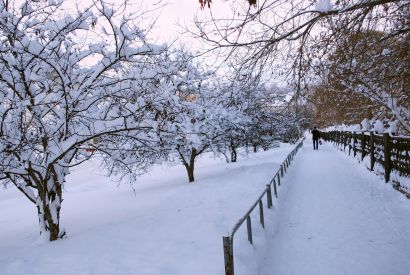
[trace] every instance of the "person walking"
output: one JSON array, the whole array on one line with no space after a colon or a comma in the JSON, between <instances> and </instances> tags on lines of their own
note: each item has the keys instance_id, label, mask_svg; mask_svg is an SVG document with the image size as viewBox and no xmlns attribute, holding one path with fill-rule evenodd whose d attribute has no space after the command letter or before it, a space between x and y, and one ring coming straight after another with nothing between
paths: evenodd
<instances>
[{"instance_id":1,"label":"person walking","mask_svg":"<svg viewBox=\"0 0 410 275\"><path fill-rule=\"evenodd\" d=\"M317 127L313 127L315 128L311 131L312 135L313 143L314 150L318 150L318 146L319 142L320 134L319 130L317 130Z\"/></svg>"}]
</instances>

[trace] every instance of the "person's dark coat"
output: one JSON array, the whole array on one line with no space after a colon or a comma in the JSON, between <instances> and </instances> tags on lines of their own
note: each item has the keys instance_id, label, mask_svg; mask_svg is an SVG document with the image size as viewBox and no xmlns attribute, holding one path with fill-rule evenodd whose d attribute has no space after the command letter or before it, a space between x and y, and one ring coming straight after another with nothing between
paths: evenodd
<instances>
[{"instance_id":1,"label":"person's dark coat","mask_svg":"<svg viewBox=\"0 0 410 275\"><path fill-rule=\"evenodd\" d=\"M318 140L320 137L320 132L316 129L315 129L311 131L313 140Z\"/></svg>"}]
</instances>

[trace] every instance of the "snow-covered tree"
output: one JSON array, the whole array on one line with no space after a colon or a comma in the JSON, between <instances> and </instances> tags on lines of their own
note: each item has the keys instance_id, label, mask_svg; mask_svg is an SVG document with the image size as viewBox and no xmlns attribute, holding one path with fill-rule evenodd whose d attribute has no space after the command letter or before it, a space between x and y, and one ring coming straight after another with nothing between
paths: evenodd
<instances>
[{"instance_id":1,"label":"snow-covered tree","mask_svg":"<svg viewBox=\"0 0 410 275\"><path fill-rule=\"evenodd\" d=\"M361 106L349 105L350 108L362 109L368 113L368 119L387 119L398 122L403 132L410 132L410 97L409 93L410 77L408 70L409 64L409 57L408 46L409 38L401 39L393 38L389 39L385 38L385 34L381 32L359 32L361 31L344 36L339 42L338 40L338 45L329 55L327 62L319 65L320 74L323 78L321 83L328 91L338 93L340 98L347 97L363 98L368 103ZM359 123L363 118L354 123ZM327 96L325 91L323 96Z\"/></svg>"},{"instance_id":2,"label":"snow-covered tree","mask_svg":"<svg viewBox=\"0 0 410 275\"><path fill-rule=\"evenodd\" d=\"M195 158L210 148L210 143L213 137L210 125L218 126L218 122L214 118L219 111L215 111L218 106L212 98L209 79L211 74L204 70L193 59L193 55L182 49L168 49L159 55L145 60L143 71L137 63L124 69L140 76L140 79L132 79L133 90L154 91L147 94L138 102L143 102L146 110L149 111L151 131L145 135L145 140L121 133L114 135L107 135L106 138L98 141L98 148L103 154L111 172L134 177L140 168L141 162L135 160L149 156L149 162L164 162L177 157L185 167L190 182L194 181L194 172Z\"/></svg>"},{"instance_id":3,"label":"snow-covered tree","mask_svg":"<svg viewBox=\"0 0 410 275\"><path fill-rule=\"evenodd\" d=\"M408 16L410 9L409 1L399 0L380 0L364 1L342 0L331 1L327 0L309 0L305 1L273 0L250 1L242 0L228 0L227 10L224 16L216 16L214 12L208 16L201 14L196 19L196 29L190 31L194 36L208 43L210 48L219 51L225 51L227 57L242 67L252 68L253 72L270 73L292 85L296 92L295 96L306 96L310 88L318 86L317 70L311 70L319 64L328 64L330 57L338 48L340 54L347 50L342 64L356 65L349 67L350 73L345 70L348 66L344 66L344 74L350 74L349 81L355 83L354 92L378 102L408 131L408 104L403 102L407 99L397 95L397 71L404 67L404 71L408 71L408 41L409 37ZM364 39L366 47L358 47L360 43L350 43L352 35L361 36L377 32L382 34L376 39ZM376 78L366 76L379 74L383 80L383 88L374 86ZM208 5L212 8L211 1L200 1L203 6ZM401 89L404 94L409 91ZM348 53L356 52L356 56ZM370 55L376 59L371 60Z\"/></svg>"},{"instance_id":4,"label":"snow-covered tree","mask_svg":"<svg viewBox=\"0 0 410 275\"><path fill-rule=\"evenodd\" d=\"M116 6L97 0L87 8L68 14L64 12L64 1L26 1L0 1L0 179L3 183L15 185L37 208L41 235L51 241L63 237L65 233L60 227L60 214L65 177L72 166L80 163L89 157L83 151L100 138L118 133L127 133L144 139L144 133L152 126L145 116L147 106L145 101L139 100L139 91L134 91L131 80L141 78L122 69L133 63L143 64L144 56L157 54L162 48L147 43L144 30L137 23L139 15L128 13L127 2Z\"/></svg>"},{"instance_id":5,"label":"snow-covered tree","mask_svg":"<svg viewBox=\"0 0 410 275\"><path fill-rule=\"evenodd\" d=\"M165 150L169 152L170 156L177 156L185 167L188 175L189 182L194 182L194 177L195 161L198 156L203 153L211 147L215 139L221 134L219 126L221 118L226 112L219 103L219 99L216 91L212 85L212 74L202 68L193 60L193 56L182 50L176 50L168 57L174 64L175 72L167 77L167 81L170 88L169 100L165 103L163 112L166 112L168 117L166 124L167 129L166 134L163 138Z\"/></svg>"},{"instance_id":6,"label":"snow-covered tree","mask_svg":"<svg viewBox=\"0 0 410 275\"><path fill-rule=\"evenodd\" d=\"M216 154L222 154L225 158L227 162L236 162L238 155L237 149L240 147L245 145L246 133L247 126L249 125L249 118L245 113L248 104L243 98L245 87L241 86L239 82L228 78L226 73L223 77L218 77L216 81L214 81L214 91L216 92L219 99L219 105L226 110L226 115L220 116L219 123L219 128L222 132L214 142L212 149Z\"/></svg>"}]
</instances>

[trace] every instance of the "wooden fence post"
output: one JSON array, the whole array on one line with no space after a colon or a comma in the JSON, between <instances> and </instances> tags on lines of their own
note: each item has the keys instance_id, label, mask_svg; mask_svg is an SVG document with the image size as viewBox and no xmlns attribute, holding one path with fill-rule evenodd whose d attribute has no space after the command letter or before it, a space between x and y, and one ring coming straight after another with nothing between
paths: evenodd
<instances>
[{"instance_id":1,"label":"wooden fence post","mask_svg":"<svg viewBox=\"0 0 410 275\"><path fill-rule=\"evenodd\" d=\"M352 147L351 142L352 134L350 131L348 135L349 150L349 157L351 152Z\"/></svg>"},{"instance_id":2,"label":"wooden fence post","mask_svg":"<svg viewBox=\"0 0 410 275\"><path fill-rule=\"evenodd\" d=\"M253 244L252 232L252 228L250 214L247 217L247 229L248 239L251 244Z\"/></svg>"},{"instance_id":3,"label":"wooden fence post","mask_svg":"<svg viewBox=\"0 0 410 275\"><path fill-rule=\"evenodd\" d=\"M272 197L271 187L269 183L267 186L267 204L268 208L271 208L273 206Z\"/></svg>"},{"instance_id":4,"label":"wooden fence post","mask_svg":"<svg viewBox=\"0 0 410 275\"><path fill-rule=\"evenodd\" d=\"M225 274L228 275L234 275L234 271L233 254L233 248L231 240L229 236L224 236L223 239L224 258L225 266Z\"/></svg>"},{"instance_id":5,"label":"wooden fence post","mask_svg":"<svg viewBox=\"0 0 410 275\"><path fill-rule=\"evenodd\" d=\"M340 141L341 137L341 133L339 130L337 133L337 147L339 147L341 143Z\"/></svg>"},{"instance_id":6,"label":"wooden fence post","mask_svg":"<svg viewBox=\"0 0 410 275\"><path fill-rule=\"evenodd\" d=\"M365 147L366 145L365 134L366 133L362 132L361 137L361 160L363 161L364 158L366 153Z\"/></svg>"},{"instance_id":7,"label":"wooden fence post","mask_svg":"<svg viewBox=\"0 0 410 275\"><path fill-rule=\"evenodd\" d=\"M281 185L280 180L280 176L278 172L277 176L278 174L278 186L280 186Z\"/></svg>"},{"instance_id":8,"label":"wooden fence post","mask_svg":"<svg viewBox=\"0 0 410 275\"><path fill-rule=\"evenodd\" d=\"M263 205L262 200L259 200L259 214L260 222L263 228L265 228L264 218Z\"/></svg>"},{"instance_id":9,"label":"wooden fence post","mask_svg":"<svg viewBox=\"0 0 410 275\"><path fill-rule=\"evenodd\" d=\"M344 148L343 149L345 153L345 149L347 145L347 140L348 136L346 132L343 132L343 140Z\"/></svg>"},{"instance_id":10,"label":"wooden fence post","mask_svg":"<svg viewBox=\"0 0 410 275\"><path fill-rule=\"evenodd\" d=\"M370 133L370 139L369 143L371 144L369 144L370 150L370 170L373 171L374 169L375 159L375 155L374 148L375 150L374 143L374 134L372 130Z\"/></svg>"},{"instance_id":11,"label":"wooden fence post","mask_svg":"<svg viewBox=\"0 0 410 275\"><path fill-rule=\"evenodd\" d=\"M278 197L277 190L276 181L274 176L273 181L274 192L276 199Z\"/></svg>"},{"instance_id":12,"label":"wooden fence post","mask_svg":"<svg viewBox=\"0 0 410 275\"><path fill-rule=\"evenodd\" d=\"M357 137L355 132L353 132L353 155L355 158L357 149L356 147L357 141Z\"/></svg>"},{"instance_id":13,"label":"wooden fence post","mask_svg":"<svg viewBox=\"0 0 410 275\"><path fill-rule=\"evenodd\" d=\"M390 137L388 133L384 133L383 136L384 155L384 159L385 177L385 182L387 183L390 179L391 165L390 146Z\"/></svg>"},{"instance_id":14,"label":"wooden fence post","mask_svg":"<svg viewBox=\"0 0 410 275\"><path fill-rule=\"evenodd\" d=\"M335 142L338 148L340 139L341 131L337 131L336 134L335 138Z\"/></svg>"}]
</instances>

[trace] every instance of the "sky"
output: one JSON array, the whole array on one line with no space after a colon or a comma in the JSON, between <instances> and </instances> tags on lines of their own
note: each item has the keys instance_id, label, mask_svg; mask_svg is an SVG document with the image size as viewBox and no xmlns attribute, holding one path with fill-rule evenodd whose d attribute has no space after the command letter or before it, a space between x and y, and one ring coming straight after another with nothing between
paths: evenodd
<instances>
[{"instance_id":1,"label":"sky","mask_svg":"<svg viewBox=\"0 0 410 275\"><path fill-rule=\"evenodd\" d=\"M209 48L202 40L193 38L189 33L183 33L185 27L191 30L195 30L194 20L196 16L199 18L209 17L212 11L212 15L219 18L224 17L230 17L230 9L227 2L222 0L213 0L211 8L206 7L202 10L198 0L162 0L164 6L158 13L158 19L156 23L156 29L148 36L155 39L154 42L158 44L166 43L175 45L176 47L181 46L193 53L200 53ZM200 57L203 63L211 67L218 63L217 53L209 53L202 57ZM130 0L133 2L137 2L142 3L143 8L147 9L151 9L154 7L158 7L158 0ZM117 2L122 0L113 0Z\"/></svg>"},{"instance_id":2,"label":"sky","mask_svg":"<svg viewBox=\"0 0 410 275\"><path fill-rule=\"evenodd\" d=\"M149 25L149 22L155 20L156 22L154 27L147 36L149 42L156 44L167 44L178 48L180 46L194 54L199 53L198 59L207 67L213 68L215 66L219 66L221 61L221 56L219 51L208 52L209 46L205 44L203 40L197 38L193 38L190 34L184 33L183 26L191 30L195 31L194 20L196 16L199 18L209 18L211 13L214 18L232 18L232 9L230 6L230 1L224 0L213 0L210 8L206 7L202 10L198 0L129 0L129 6L127 11L139 13L144 11L155 10L142 20L143 25ZM77 2L81 8L90 5L92 0L76 0L72 2L65 0L74 8ZM108 3L112 3L120 5L124 3L124 0L104 0ZM276 78L274 82L283 82Z\"/></svg>"},{"instance_id":3,"label":"sky","mask_svg":"<svg viewBox=\"0 0 410 275\"><path fill-rule=\"evenodd\" d=\"M227 3L222 0L214 0L210 10L207 6L204 10L200 8L199 0L129 0L129 7L132 11L137 13L148 10L154 10L147 19L148 22L157 18L155 28L148 36L153 39L155 43L161 44L165 42L169 43L173 42L186 44L190 50L195 51L195 49L200 48L201 42L197 39L190 38L188 34L182 35L183 28L179 25L194 27L194 19L195 15L202 17L208 16L211 10L214 15L223 17L228 16L230 10L227 6ZM91 4L91 0L76 0L72 2L66 0L67 7L71 6L73 9L76 6L85 7ZM123 4L124 0L106 0L106 3Z\"/></svg>"},{"instance_id":4,"label":"sky","mask_svg":"<svg viewBox=\"0 0 410 275\"><path fill-rule=\"evenodd\" d=\"M184 43L193 48L198 47L201 45L200 41L188 37L188 34L181 35L182 29L178 24L185 26L189 26L194 27L194 19L195 15L202 17L209 15L210 11L208 7L201 9L198 0L161 0L165 5L161 11L156 26L158 27L152 35L158 37L158 42L164 42L162 41L170 42L176 40ZM229 13L229 8L227 8L225 3L220 0L214 0L211 9L212 13L222 17L225 13ZM141 0L144 6L150 8L158 6L158 0ZM118 2L122 0L114 0ZM134 1L140 2L137 0L131 0Z\"/></svg>"},{"instance_id":5,"label":"sky","mask_svg":"<svg viewBox=\"0 0 410 275\"><path fill-rule=\"evenodd\" d=\"M195 13L200 12L202 13L207 12L200 9L198 1L194 0L169 0L167 5L163 9L159 18L158 23L158 36L166 40L172 40L176 38L182 38L179 34L179 28L176 24L179 22L185 25L192 25L194 19ZM149 6L152 6L155 1L149 0L143 0L144 3Z\"/></svg>"}]
</instances>

